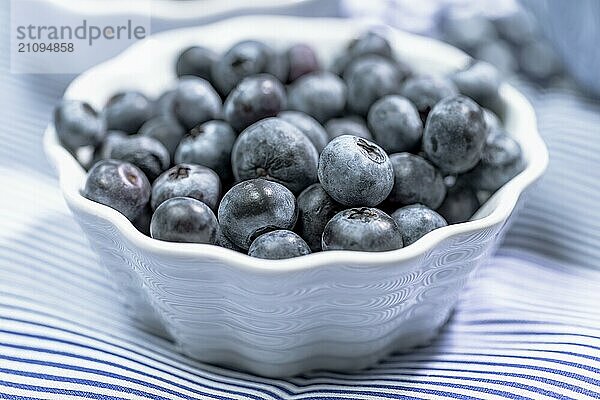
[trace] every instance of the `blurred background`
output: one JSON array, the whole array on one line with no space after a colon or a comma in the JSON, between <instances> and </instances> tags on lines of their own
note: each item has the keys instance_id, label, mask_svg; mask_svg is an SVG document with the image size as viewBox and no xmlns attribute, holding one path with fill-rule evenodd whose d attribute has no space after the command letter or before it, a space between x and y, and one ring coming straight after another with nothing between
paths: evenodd
<instances>
[{"instance_id":1,"label":"blurred background","mask_svg":"<svg viewBox=\"0 0 600 400\"><path fill-rule=\"evenodd\" d=\"M234 0L134 0L127 1L110 0L44 0L44 13L60 13L67 20L72 16L77 18L104 15L112 18L138 16L150 17L151 31L156 32L176 28L201 25L236 16L258 14L278 14L311 17L364 18L412 32L438 38L459 47L474 57L492 63L507 76L525 78L542 87L558 87L571 88L578 83L578 89L588 94L600 94L600 85L597 72L600 66L600 57L594 46L599 33L600 3L595 0L578 0L575 7L571 0L422 0L417 2L408 0L378 0L372 1L350 0L255 0L250 2ZM112 49L102 49L98 57L113 57ZM6 3L4 10L10 9Z\"/></svg>"}]
</instances>

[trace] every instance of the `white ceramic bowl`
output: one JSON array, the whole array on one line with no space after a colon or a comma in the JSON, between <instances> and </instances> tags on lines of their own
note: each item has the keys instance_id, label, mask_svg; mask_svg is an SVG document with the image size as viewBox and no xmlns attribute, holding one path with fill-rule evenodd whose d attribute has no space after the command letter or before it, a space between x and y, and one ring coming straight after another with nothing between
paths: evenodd
<instances>
[{"instance_id":1,"label":"white ceramic bowl","mask_svg":"<svg viewBox=\"0 0 600 400\"><path fill-rule=\"evenodd\" d=\"M58 144L52 125L48 127L44 139L46 152L56 167L65 199L99 257L114 277L133 312L155 331L166 330L185 354L206 362L222 364L268 376L287 376L313 369L352 370L369 366L391 351L407 349L430 341L448 318L465 282L476 267L491 254L506 229L507 222L522 202L525 191L542 175L547 163L547 150L537 132L534 112L523 96L510 86L502 85L501 96L506 108L505 123L507 130L521 144L527 165L525 170L493 195L471 221L435 230L410 246L396 251L376 253L339 251L323 252L288 260L261 260L211 245L170 243L154 240L138 232L126 218L111 208L93 202L80 195L86 173L71 155ZM197 42L222 51L238 40L249 38L263 39L276 47L303 40L315 47L323 61L328 62L347 41L368 28L368 23L358 21L280 17L244 17L196 28L161 33L134 46L118 57L96 67L77 78L66 91L65 97L86 100L99 109L113 92L124 89L138 89L153 97L175 84L173 65L179 50ZM389 29L388 36L398 56L421 72L444 73L464 65L468 59L462 52L433 40Z\"/></svg>"}]
</instances>

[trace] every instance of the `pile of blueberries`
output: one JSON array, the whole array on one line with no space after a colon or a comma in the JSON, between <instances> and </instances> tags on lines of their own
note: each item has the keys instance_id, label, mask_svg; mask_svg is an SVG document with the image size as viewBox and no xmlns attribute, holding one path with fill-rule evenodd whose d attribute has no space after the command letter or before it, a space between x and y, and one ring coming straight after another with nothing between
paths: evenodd
<instances>
[{"instance_id":1,"label":"pile of blueberries","mask_svg":"<svg viewBox=\"0 0 600 400\"><path fill-rule=\"evenodd\" d=\"M524 76L544 86L555 85L567 86L572 84L565 73L560 58L551 45L544 37L533 15L521 8L507 14L493 18L478 14L472 15L462 15L453 11L451 6L439 21L440 38L461 49L476 58L493 64L506 76L517 74Z\"/></svg>"},{"instance_id":2,"label":"pile of blueberries","mask_svg":"<svg viewBox=\"0 0 600 400\"><path fill-rule=\"evenodd\" d=\"M185 49L176 60L177 85L154 101L133 90L113 95L100 113L84 102L65 99L55 110L55 128L62 145L76 156L82 148L93 149L93 159L83 164L89 171L82 193L86 198L113 208L129 219L141 232L163 241L215 244L259 258L284 259L324 250L386 251L406 247L434 229L468 220L480 206L480 201L523 170L520 145L506 134L497 115L500 79L495 67L478 60L445 77L418 74L393 55L389 41L379 33L367 32L350 42L329 69L324 69L312 47L298 43L280 52L256 40L240 41L220 56L208 48L197 46Z\"/></svg>"}]
</instances>

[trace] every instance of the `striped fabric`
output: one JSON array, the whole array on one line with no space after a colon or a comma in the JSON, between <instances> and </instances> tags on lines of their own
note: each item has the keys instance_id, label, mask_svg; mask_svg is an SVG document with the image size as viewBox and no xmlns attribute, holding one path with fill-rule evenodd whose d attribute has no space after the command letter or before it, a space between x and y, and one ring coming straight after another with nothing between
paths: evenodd
<instances>
[{"instance_id":1,"label":"striped fabric","mask_svg":"<svg viewBox=\"0 0 600 400\"><path fill-rule=\"evenodd\" d=\"M531 398L600 398L600 208L600 105L569 92L543 92L531 87L523 87L536 106L542 131L551 151L551 163L547 175L516 222L498 256L484 266L466 290L450 323L431 346L389 357L374 368L355 374L314 373L289 379L268 379L198 363L180 356L171 343L144 333L115 295L112 281L98 264L64 204L54 176L41 151L41 133L69 77L9 75L6 56L0 62L0 399L296 399ZM0 6L0 52L7 55L7 10Z\"/></svg>"},{"instance_id":2,"label":"striped fabric","mask_svg":"<svg viewBox=\"0 0 600 400\"><path fill-rule=\"evenodd\" d=\"M533 102L538 118L538 127L548 147L550 155L550 164L542 182L512 228L511 234L507 235L505 246L521 248L547 255L566 263L600 270L600 184L600 101L582 97L572 90L542 90L518 81L517 85Z\"/></svg>"}]
</instances>

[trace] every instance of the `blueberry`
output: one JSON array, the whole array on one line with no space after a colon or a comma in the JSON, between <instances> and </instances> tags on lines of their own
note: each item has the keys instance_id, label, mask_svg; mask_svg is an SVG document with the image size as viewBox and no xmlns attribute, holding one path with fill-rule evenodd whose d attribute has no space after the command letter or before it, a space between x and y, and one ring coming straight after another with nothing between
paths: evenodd
<instances>
[{"instance_id":1,"label":"blueberry","mask_svg":"<svg viewBox=\"0 0 600 400\"><path fill-rule=\"evenodd\" d=\"M191 197L203 202L208 205L211 209L216 210L221 193L221 184L218 175L211 169L200 165L188 164L179 164L166 171L157 178L152 185L152 191L151 206L155 210L161 203L170 198L177 197Z\"/></svg>"},{"instance_id":2,"label":"blueberry","mask_svg":"<svg viewBox=\"0 0 600 400\"><path fill-rule=\"evenodd\" d=\"M515 11L501 16L492 20L491 21L502 38L517 46L521 45L524 42L534 38L537 33L538 28L534 16L527 11L521 8L520 8Z\"/></svg>"},{"instance_id":3,"label":"blueberry","mask_svg":"<svg viewBox=\"0 0 600 400\"><path fill-rule=\"evenodd\" d=\"M216 244L219 236L219 224L212 210L204 203L193 198L187 197L175 197L167 200L160 204L152 216L150 228L152 238L164 241L188 243L193 243Z\"/></svg>"},{"instance_id":4,"label":"blueberry","mask_svg":"<svg viewBox=\"0 0 600 400\"><path fill-rule=\"evenodd\" d=\"M310 73L299 78L289 87L288 96L288 105L290 109L307 113L321 123L338 116L342 114L346 105L347 89L345 83L337 76L331 73L325 71Z\"/></svg>"},{"instance_id":5,"label":"blueberry","mask_svg":"<svg viewBox=\"0 0 600 400\"><path fill-rule=\"evenodd\" d=\"M392 56L392 49L387 39L379 33L375 31L367 31L357 38L351 41L348 46L348 52L354 57L369 54L379 55L388 58Z\"/></svg>"},{"instance_id":6,"label":"blueberry","mask_svg":"<svg viewBox=\"0 0 600 400\"><path fill-rule=\"evenodd\" d=\"M103 119L88 103L74 100L63 100L54 112L54 123L57 136L62 144L70 150L74 151L79 147L91 145L95 145L101 142L106 132L105 123Z\"/></svg>"},{"instance_id":7,"label":"blueberry","mask_svg":"<svg viewBox=\"0 0 600 400\"><path fill-rule=\"evenodd\" d=\"M375 55L387 58L392 58L392 49L387 39L379 33L372 31L367 31L357 38L353 39L345 50L343 54L334 61L333 70L340 75L343 75L346 69L356 58L367 55Z\"/></svg>"},{"instance_id":8,"label":"blueberry","mask_svg":"<svg viewBox=\"0 0 600 400\"><path fill-rule=\"evenodd\" d=\"M296 257L312 253L310 249L304 240L294 232L287 230L277 230L262 234L253 241L247 254L253 257L265 259L284 259Z\"/></svg>"},{"instance_id":9,"label":"blueberry","mask_svg":"<svg viewBox=\"0 0 600 400\"><path fill-rule=\"evenodd\" d=\"M335 118L331 119L324 125L330 140L343 135L350 135L360 137L372 141L373 139L372 135L361 117L355 116L347 116L349 117Z\"/></svg>"},{"instance_id":10,"label":"blueberry","mask_svg":"<svg viewBox=\"0 0 600 400\"><path fill-rule=\"evenodd\" d=\"M272 57L272 50L263 43L253 40L246 40L233 45L218 61L213 64L212 72L213 82L221 94L226 96L243 78L260 73L268 72L269 64Z\"/></svg>"},{"instance_id":11,"label":"blueberry","mask_svg":"<svg viewBox=\"0 0 600 400\"><path fill-rule=\"evenodd\" d=\"M129 134L136 134L141 126L154 115L154 105L146 96L139 92L133 91L119 93L110 98L105 107L103 112L107 125L107 129L112 130L120 130Z\"/></svg>"},{"instance_id":12,"label":"blueberry","mask_svg":"<svg viewBox=\"0 0 600 400\"><path fill-rule=\"evenodd\" d=\"M299 212L297 224L295 229L307 243L313 252L320 251L322 234L327 223L333 216L343 209L341 205L331 198L323 188L320 183L315 183L304 190L297 199Z\"/></svg>"},{"instance_id":13,"label":"blueberry","mask_svg":"<svg viewBox=\"0 0 600 400\"><path fill-rule=\"evenodd\" d=\"M446 221L450 224L461 223L469 220L478 209L479 209L480 205L476 192L471 187L467 185L460 179L456 184L448 188L446 197L441 205L436 211L445 218Z\"/></svg>"},{"instance_id":14,"label":"blueberry","mask_svg":"<svg viewBox=\"0 0 600 400\"><path fill-rule=\"evenodd\" d=\"M220 246L234 251L243 253L247 253L247 250L241 248L231 241L228 237L223 234L222 229L221 231L220 229L218 238L216 244Z\"/></svg>"},{"instance_id":15,"label":"blueberry","mask_svg":"<svg viewBox=\"0 0 600 400\"><path fill-rule=\"evenodd\" d=\"M424 124L431 109L442 99L456 95L459 93L457 88L452 81L446 78L426 75L427 76L417 76L406 80L400 90L400 94L410 100L416 107L421 117Z\"/></svg>"},{"instance_id":16,"label":"blueberry","mask_svg":"<svg viewBox=\"0 0 600 400\"><path fill-rule=\"evenodd\" d=\"M177 148L175 155L175 163L189 163L203 165L215 171L225 181L232 179L232 174L230 162L232 149L237 136L229 124L223 121L210 121L190 129L189 135L184 137Z\"/></svg>"},{"instance_id":17,"label":"blueberry","mask_svg":"<svg viewBox=\"0 0 600 400\"><path fill-rule=\"evenodd\" d=\"M414 204L400 208L394 212L391 216L397 224L402 234L404 246L407 246L415 242L426 234L436 229L447 226L446 220L439 214L426 206L419 204Z\"/></svg>"},{"instance_id":18,"label":"blueberry","mask_svg":"<svg viewBox=\"0 0 600 400\"><path fill-rule=\"evenodd\" d=\"M461 94L471 98L481 105L486 107L493 106L498 100L498 90L501 82L501 78L497 69L492 65L484 61L473 61L464 69L451 74L450 78L456 86Z\"/></svg>"},{"instance_id":19,"label":"blueberry","mask_svg":"<svg viewBox=\"0 0 600 400\"><path fill-rule=\"evenodd\" d=\"M281 184L263 179L253 179L236 184L224 196L219 206L218 217L223 233L236 245L244 249L248 249L253 241L262 234L271 231L281 229L292 229L296 221L298 213L296 200L292 192Z\"/></svg>"},{"instance_id":20,"label":"blueberry","mask_svg":"<svg viewBox=\"0 0 600 400\"><path fill-rule=\"evenodd\" d=\"M451 173L460 173L465 172L474 167L481 157L487 134L487 129L482 110L474 101L461 95L444 99L435 106L428 117L423 136L423 148L429 160L443 171Z\"/></svg>"},{"instance_id":21,"label":"blueberry","mask_svg":"<svg viewBox=\"0 0 600 400\"><path fill-rule=\"evenodd\" d=\"M268 74L260 74L253 76L244 78L229 95L226 100L224 106L224 114L225 118L236 131L240 132L252 124L262 119L275 116L283 109L285 109L287 100L285 90L282 84L274 77Z\"/></svg>"},{"instance_id":22,"label":"blueberry","mask_svg":"<svg viewBox=\"0 0 600 400\"><path fill-rule=\"evenodd\" d=\"M208 81L201 78L191 77L183 77L178 84L174 100L174 111L176 116L179 121L186 129L190 129L199 124L220 117L222 110L222 104L220 98Z\"/></svg>"},{"instance_id":23,"label":"blueberry","mask_svg":"<svg viewBox=\"0 0 600 400\"><path fill-rule=\"evenodd\" d=\"M111 158L112 149L120 143L124 139L128 137L127 133L120 131L107 131L103 141L96 146L93 157L95 162L105 159Z\"/></svg>"},{"instance_id":24,"label":"blueberry","mask_svg":"<svg viewBox=\"0 0 600 400\"><path fill-rule=\"evenodd\" d=\"M400 70L391 60L378 56L371 55L359 58L349 65L344 75L344 79L348 87L347 101L348 109L352 112L361 115L366 116L372 104L383 96L398 93L404 77Z\"/></svg>"},{"instance_id":25,"label":"blueberry","mask_svg":"<svg viewBox=\"0 0 600 400\"><path fill-rule=\"evenodd\" d=\"M272 51L270 61L265 72L272 75L280 81L284 83L288 81L289 74L290 70L290 66L288 57L286 52Z\"/></svg>"},{"instance_id":26,"label":"blueberry","mask_svg":"<svg viewBox=\"0 0 600 400\"><path fill-rule=\"evenodd\" d=\"M132 221L140 216L149 201L151 188L147 178L141 170L132 164L116 160L108 159L110 160L102 160L95 164L88 173L83 191L83 196L93 201L110 207L118 211Z\"/></svg>"},{"instance_id":27,"label":"blueberry","mask_svg":"<svg viewBox=\"0 0 600 400\"><path fill-rule=\"evenodd\" d=\"M312 117L302 112L296 111L282 111L277 116L287 122L297 127L301 132L305 134L315 147L319 153L320 153L325 146L329 141L329 137L326 131L321 124Z\"/></svg>"},{"instance_id":28,"label":"blueberry","mask_svg":"<svg viewBox=\"0 0 600 400\"><path fill-rule=\"evenodd\" d=\"M354 136L344 135L334 139L325 147L320 156L318 168L318 177L323 187L331 197L340 203L349 206L373 206L382 202L390 193L394 184L394 171L388 155L377 145L367 140Z\"/></svg>"},{"instance_id":29,"label":"blueberry","mask_svg":"<svg viewBox=\"0 0 600 400\"><path fill-rule=\"evenodd\" d=\"M343 76L349 64L354 60L352 56L347 52L344 52L335 58L332 64L329 68L331 72L339 76Z\"/></svg>"},{"instance_id":30,"label":"blueberry","mask_svg":"<svg viewBox=\"0 0 600 400\"><path fill-rule=\"evenodd\" d=\"M468 172L468 180L473 187L480 190L492 191L496 191L511 179L523 170L524 165L519 144L504 131L496 130L487 139L480 162L476 165L474 169Z\"/></svg>"},{"instance_id":31,"label":"blueberry","mask_svg":"<svg viewBox=\"0 0 600 400\"><path fill-rule=\"evenodd\" d=\"M157 116L147 121L139 130L139 135L156 139L163 144L169 153L171 159L173 159L177 147L185 133L184 128L173 118L162 116Z\"/></svg>"},{"instance_id":32,"label":"blueberry","mask_svg":"<svg viewBox=\"0 0 600 400\"><path fill-rule=\"evenodd\" d=\"M244 180L254 178L263 178L281 183L295 193L300 193L304 188L317 181L317 171L318 155L317 151L310 141L298 128L279 118L267 118L252 125L242 132L234 145L231 159L233 171L237 180Z\"/></svg>"},{"instance_id":33,"label":"blueberry","mask_svg":"<svg viewBox=\"0 0 600 400\"><path fill-rule=\"evenodd\" d=\"M488 135L493 132L499 129L502 129L502 123L499 117L492 111L486 108L483 108L484 118L487 127Z\"/></svg>"},{"instance_id":34,"label":"blueberry","mask_svg":"<svg viewBox=\"0 0 600 400\"><path fill-rule=\"evenodd\" d=\"M287 55L289 62L289 74L288 81L292 82L304 75L320 70L320 65L316 53L311 46L304 44L294 44L287 51Z\"/></svg>"},{"instance_id":35,"label":"blueberry","mask_svg":"<svg viewBox=\"0 0 600 400\"><path fill-rule=\"evenodd\" d=\"M445 40L458 47L465 50L470 51L484 43L497 40L497 33L494 26L491 21L481 15L465 16L458 16L448 13L447 17L441 21L441 28L444 34Z\"/></svg>"},{"instance_id":36,"label":"blueberry","mask_svg":"<svg viewBox=\"0 0 600 400\"><path fill-rule=\"evenodd\" d=\"M511 46L505 40L496 40L496 41L485 43L476 49L472 55L476 58L485 61L495 66L501 73L505 75L513 73L518 67L518 63L516 59Z\"/></svg>"},{"instance_id":37,"label":"blueberry","mask_svg":"<svg viewBox=\"0 0 600 400\"><path fill-rule=\"evenodd\" d=\"M376 252L377 251L388 251L398 249L403 247L402 235L399 228L394 220L388 215L379 209L373 208L362 207L348 209L336 214L327 224L324 230L322 238L322 246L323 250L346 250Z\"/></svg>"},{"instance_id":38,"label":"blueberry","mask_svg":"<svg viewBox=\"0 0 600 400\"><path fill-rule=\"evenodd\" d=\"M164 117L168 118L177 119L175 114L174 103L177 92L174 88L173 90L169 90L161 94L158 99L155 100L154 105L155 116L160 117Z\"/></svg>"},{"instance_id":39,"label":"blueberry","mask_svg":"<svg viewBox=\"0 0 600 400\"><path fill-rule=\"evenodd\" d=\"M388 95L375 102L368 112L368 125L376 141L386 152L391 153L407 151L411 150L418 146L422 137L423 125L416 107L407 99L398 95Z\"/></svg>"},{"instance_id":40,"label":"blueberry","mask_svg":"<svg viewBox=\"0 0 600 400\"><path fill-rule=\"evenodd\" d=\"M132 221L132 223L136 229L145 235L150 237L150 227L153 210L148 203L144 208L140 215Z\"/></svg>"},{"instance_id":41,"label":"blueberry","mask_svg":"<svg viewBox=\"0 0 600 400\"><path fill-rule=\"evenodd\" d=\"M211 72L212 66L218 58L218 55L212 50L202 46L193 46L184 50L179 56L176 63L176 73L179 77L187 75L195 76L210 81L211 79Z\"/></svg>"},{"instance_id":42,"label":"blueberry","mask_svg":"<svg viewBox=\"0 0 600 400\"><path fill-rule=\"evenodd\" d=\"M151 183L164 171L170 166L170 157L168 152L162 143L155 139L145 136L135 135L130 136L118 141L115 146L111 148L110 158L129 162L135 165L142 170Z\"/></svg>"},{"instance_id":43,"label":"blueberry","mask_svg":"<svg viewBox=\"0 0 600 400\"><path fill-rule=\"evenodd\" d=\"M389 202L395 205L407 205L415 203L420 203L434 209L440 206L446 194L446 187L441 173L432 165L426 160L419 156L408 153L399 153L390 155L390 160L392 164L394 172L394 187L388 198Z\"/></svg>"}]
</instances>

